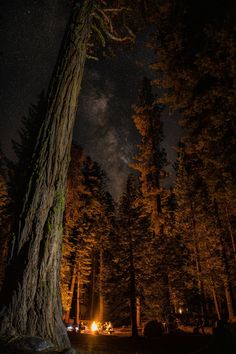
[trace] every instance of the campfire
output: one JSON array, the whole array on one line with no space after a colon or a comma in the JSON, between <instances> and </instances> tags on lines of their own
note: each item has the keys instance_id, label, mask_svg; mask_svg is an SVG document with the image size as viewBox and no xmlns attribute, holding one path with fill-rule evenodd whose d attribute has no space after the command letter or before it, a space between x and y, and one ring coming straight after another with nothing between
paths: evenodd
<instances>
[{"instance_id":1,"label":"campfire","mask_svg":"<svg viewBox=\"0 0 236 354\"><path fill-rule=\"evenodd\" d=\"M92 332L94 333L98 331L98 326L96 322L94 321L93 320L91 327Z\"/></svg>"}]
</instances>

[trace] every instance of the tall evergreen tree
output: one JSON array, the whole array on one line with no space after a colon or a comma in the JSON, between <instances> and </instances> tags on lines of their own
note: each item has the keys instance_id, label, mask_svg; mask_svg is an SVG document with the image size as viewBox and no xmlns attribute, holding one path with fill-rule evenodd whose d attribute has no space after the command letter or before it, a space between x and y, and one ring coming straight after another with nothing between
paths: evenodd
<instances>
[{"instance_id":1,"label":"tall evergreen tree","mask_svg":"<svg viewBox=\"0 0 236 354\"><path fill-rule=\"evenodd\" d=\"M88 209L91 214L90 221L92 228L95 242L92 251L92 270L90 286L90 317L103 321L106 314L106 307L105 288L104 290L107 267L107 255L109 242L109 238L113 228L112 224L114 209L112 198L106 190L106 177L104 171L100 168L98 164L94 163L88 158L84 167L83 171L85 178L85 183L87 190L91 193L87 197Z\"/></svg>"},{"instance_id":2,"label":"tall evergreen tree","mask_svg":"<svg viewBox=\"0 0 236 354\"><path fill-rule=\"evenodd\" d=\"M152 217L152 226L155 233L161 232L162 226L161 213L162 215L161 206L161 180L165 174L164 168L166 161L165 153L161 145L163 138L162 125L160 116L163 108L154 104L154 96L152 92L151 84L149 79L145 78L143 79L142 88L139 97L139 103L134 108L133 120L137 129L141 137L141 142L139 145L139 153L135 158L136 162L131 166L139 172L143 196L148 209Z\"/></svg>"},{"instance_id":3,"label":"tall evergreen tree","mask_svg":"<svg viewBox=\"0 0 236 354\"><path fill-rule=\"evenodd\" d=\"M99 23L107 35L119 41L133 40L133 35L118 38L115 27L111 25L111 18L102 10L107 7L106 1L85 0L79 3L75 1L71 16L51 84L49 90L46 114L37 141L34 156L33 172L30 179L21 212L19 226L13 251L13 256L7 272L6 281L1 294L0 329L0 336L11 336L13 332L19 334L38 335L51 339L54 344L61 348L69 347L70 343L62 319L62 311L59 287L59 281L64 203L64 199L66 184L66 178L69 162L72 134L76 113L77 104L86 56L89 52L88 48L91 37L104 38L99 28ZM123 34L126 27L122 27ZM124 4L118 3L118 7Z\"/></svg>"},{"instance_id":4,"label":"tall evergreen tree","mask_svg":"<svg viewBox=\"0 0 236 354\"><path fill-rule=\"evenodd\" d=\"M218 235L217 243L221 249L221 258L223 264L221 276L225 278L225 294L229 319L234 316L235 311L230 304L236 300L232 292L235 282L235 223L233 215L235 208L235 173L234 169L235 161L235 107L231 105L235 98L235 90L232 89L235 84L235 57L235 28L234 23L235 7L228 1L226 5L219 1L217 7L212 6L212 2L194 2L169 0L162 8L158 20L158 32L154 48L158 54L156 62L152 67L157 70L156 84L162 89L163 95L158 99L159 103L168 105L181 116L180 122L184 129L184 135L185 152L193 156L195 161L198 161L198 168L194 170L197 175L196 179L205 190L201 196L201 212L213 227L211 235L213 245L214 235ZM207 195L208 201L214 211L215 218L214 223L211 214L204 204L203 194ZM198 220L197 228L204 229L204 217ZM193 214L198 213L199 205ZM204 251L200 249L201 259Z\"/></svg>"},{"instance_id":5,"label":"tall evergreen tree","mask_svg":"<svg viewBox=\"0 0 236 354\"><path fill-rule=\"evenodd\" d=\"M160 273L154 284L158 283L159 299L162 298L163 304L159 300L158 313L160 320L166 320L167 315L171 313L170 300L170 289L167 261L167 250L168 238L167 223L165 226L165 217L167 221L167 201L169 197L169 192L164 188L163 179L166 175L164 168L166 164L166 155L164 150L161 145L163 137L161 117L164 107L163 105L157 105L153 94L151 84L149 79L144 78L138 104L134 108L133 120L141 136L141 142L138 146L139 150L138 154L135 158L136 162L131 166L138 171L144 200L147 210L151 217L151 223L153 231L153 249L156 254L153 254L153 267L155 267L155 273Z\"/></svg>"},{"instance_id":6,"label":"tall evergreen tree","mask_svg":"<svg viewBox=\"0 0 236 354\"><path fill-rule=\"evenodd\" d=\"M12 161L8 160L9 186L14 204L13 208L14 218L14 223L12 226L12 232L16 233L16 224L18 221L18 215L20 214L28 182L32 173L33 165L33 158L35 143L45 116L46 110L46 100L44 91L42 91L36 104L32 104L29 109L28 114L21 119L21 127L18 133L19 135L18 139L12 141L13 150L16 156L16 160Z\"/></svg>"},{"instance_id":7,"label":"tall evergreen tree","mask_svg":"<svg viewBox=\"0 0 236 354\"><path fill-rule=\"evenodd\" d=\"M193 284L186 284L187 288L191 289L193 296L195 292L195 307L194 311L202 316L207 322L210 315L209 310L209 300L214 303L215 311L213 311L219 319L222 318L222 314L221 303L228 303L231 296L229 287L230 281L227 264L227 260L225 257L224 247L222 247L221 232L217 225L214 203L211 199L204 179L198 173L201 164L196 155L191 154L187 154L182 151L179 163L175 191L177 202L177 208L175 214L176 221L175 226L176 232L180 234L183 242L188 250L188 258L186 270ZM191 303L187 306L191 309ZM228 310L232 311L229 307Z\"/></svg>"},{"instance_id":8,"label":"tall evergreen tree","mask_svg":"<svg viewBox=\"0 0 236 354\"><path fill-rule=\"evenodd\" d=\"M81 198L81 194L83 190L83 179L81 171L83 162L85 158L82 149L72 144L71 155L71 160L68 173L67 190L67 194L64 217L64 229L63 244L61 270L61 282L62 304L64 312L64 318L68 323L72 304L72 302L75 289L75 283L78 272L78 261L75 255L75 249L79 252L77 249L78 239L76 231L79 217L79 211L83 204Z\"/></svg>"},{"instance_id":9,"label":"tall evergreen tree","mask_svg":"<svg viewBox=\"0 0 236 354\"><path fill-rule=\"evenodd\" d=\"M109 234L111 230L111 219L113 207L112 199L105 190L105 175L97 163L93 162L90 158L86 158L79 148L73 147L72 152L72 158L69 169L68 190L65 212L65 230L63 254L62 271L63 304L65 309L65 320L69 321L70 316L74 311L77 324L81 317L80 305L87 306L86 318L103 318L105 309L104 288L106 265L106 261L105 256ZM85 316L85 308L84 308L82 316ZM76 296L76 306L73 305ZM86 303L83 302L86 297ZM87 309L91 307L90 311Z\"/></svg>"},{"instance_id":10,"label":"tall evergreen tree","mask_svg":"<svg viewBox=\"0 0 236 354\"><path fill-rule=\"evenodd\" d=\"M121 199L117 219L117 229L113 241L111 278L109 282L110 286L110 308L114 318L121 323L123 319L131 323L133 337L138 335L138 325L140 325L139 312L143 317L144 313L144 300L145 286L147 285L149 270L149 260L148 255L150 236L150 224L140 198L140 193L138 181L132 175L128 177L126 191Z\"/></svg>"},{"instance_id":11,"label":"tall evergreen tree","mask_svg":"<svg viewBox=\"0 0 236 354\"><path fill-rule=\"evenodd\" d=\"M1 248L3 253L1 257L3 268L1 266L3 274L8 260L9 251L11 251L11 246L14 242L16 231L16 225L21 207L23 202L23 198L30 175L31 171L31 164L35 141L39 132L45 112L45 99L43 91L40 96L37 104L31 106L27 115L22 118L22 125L19 131L19 137L18 142L14 140L12 142L14 151L16 156L16 160L12 161L1 152L0 151L1 167L0 165L1 173L2 203L2 241L3 243Z\"/></svg>"}]
</instances>

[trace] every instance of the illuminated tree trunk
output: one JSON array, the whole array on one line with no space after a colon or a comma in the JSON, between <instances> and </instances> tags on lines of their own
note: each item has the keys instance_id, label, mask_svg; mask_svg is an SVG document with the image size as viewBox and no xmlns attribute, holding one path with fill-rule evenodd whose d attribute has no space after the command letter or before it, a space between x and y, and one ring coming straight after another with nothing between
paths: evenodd
<instances>
[{"instance_id":1,"label":"illuminated tree trunk","mask_svg":"<svg viewBox=\"0 0 236 354\"><path fill-rule=\"evenodd\" d=\"M69 293L69 301L68 310L66 312L64 317L66 322L68 323L70 318L70 312L71 310L73 297L75 285L76 275L77 269L76 265L74 265L72 278L71 281Z\"/></svg>"},{"instance_id":2,"label":"illuminated tree trunk","mask_svg":"<svg viewBox=\"0 0 236 354\"><path fill-rule=\"evenodd\" d=\"M142 326L141 325L141 306L140 297L137 297L136 300L136 322L138 327Z\"/></svg>"},{"instance_id":3,"label":"illuminated tree trunk","mask_svg":"<svg viewBox=\"0 0 236 354\"><path fill-rule=\"evenodd\" d=\"M236 264L236 248L235 239L234 237L232 228L229 215L228 208L227 204L226 203L225 208L227 223L228 231L229 233L231 242L233 255L235 262Z\"/></svg>"},{"instance_id":4,"label":"illuminated tree trunk","mask_svg":"<svg viewBox=\"0 0 236 354\"><path fill-rule=\"evenodd\" d=\"M102 321L104 320L104 299L103 292L104 294L103 287L103 278L102 280L104 270L103 263L103 252L102 247L100 244L101 249L100 250L100 268L99 291L99 320Z\"/></svg>"},{"instance_id":5,"label":"illuminated tree trunk","mask_svg":"<svg viewBox=\"0 0 236 354\"><path fill-rule=\"evenodd\" d=\"M80 320L80 280L79 273L77 273L77 286L76 301L76 324L78 324Z\"/></svg>"},{"instance_id":6,"label":"illuminated tree trunk","mask_svg":"<svg viewBox=\"0 0 236 354\"><path fill-rule=\"evenodd\" d=\"M217 293L214 279L211 269L210 271L210 278L211 288L213 300L214 305L218 320L221 320L222 317L221 314L219 303L217 295ZM210 269L209 260L208 258L206 261L206 262L209 269ZM207 247L207 245L204 246Z\"/></svg>"},{"instance_id":7,"label":"illuminated tree trunk","mask_svg":"<svg viewBox=\"0 0 236 354\"><path fill-rule=\"evenodd\" d=\"M231 319L236 316L235 315L234 305L233 300L231 283L230 279L229 264L226 252L225 247L223 236L223 231L224 233L219 215L218 205L216 200L214 200L214 204L216 219L216 224L220 231L220 242L222 249L222 258L225 272L224 277L224 288L226 301L228 312L229 319Z\"/></svg>"},{"instance_id":8,"label":"illuminated tree trunk","mask_svg":"<svg viewBox=\"0 0 236 354\"><path fill-rule=\"evenodd\" d=\"M197 275L198 283L198 287L201 299L201 309L202 315L205 320L205 324L207 321L207 313L206 306L205 291L203 282L202 277L202 271L200 255L199 243L198 236L196 231L196 227L195 214L193 203L191 201L191 207L192 225L192 229L194 248L195 256L195 260Z\"/></svg>"},{"instance_id":9,"label":"illuminated tree trunk","mask_svg":"<svg viewBox=\"0 0 236 354\"><path fill-rule=\"evenodd\" d=\"M226 300L227 307L228 311L229 318L230 320L235 317L235 315L233 303L233 299L231 289L230 283L229 282L227 278L224 283L225 296Z\"/></svg>"},{"instance_id":10,"label":"illuminated tree trunk","mask_svg":"<svg viewBox=\"0 0 236 354\"><path fill-rule=\"evenodd\" d=\"M95 312L95 280L96 275L95 262L95 257L93 254L92 263L92 278L90 283L91 293L91 297L90 314L90 319L92 320L94 318Z\"/></svg>"},{"instance_id":11,"label":"illuminated tree trunk","mask_svg":"<svg viewBox=\"0 0 236 354\"><path fill-rule=\"evenodd\" d=\"M34 170L31 177L20 217L19 230L14 244L13 253L1 298L0 331L0 336L23 335L38 336L51 339L54 344L60 348L71 347L65 327L62 321L62 311L59 282L62 236L62 225L64 205L64 198L73 129L77 108L77 104L86 56L86 50L91 28L91 15L95 0L85 0L76 3L52 81L49 93L47 113L39 135L34 156Z\"/></svg>"},{"instance_id":12,"label":"illuminated tree trunk","mask_svg":"<svg viewBox=\"0 0 236 354\"><path fill-rule=\"evenodd\" d=\"M221 320L222 316L221 315L220 309L217 297L217 295L216 291L215 286L212 286L212 292L213 298L215 309L217 316L218 320Z\"/></svg>"}]
</instances>

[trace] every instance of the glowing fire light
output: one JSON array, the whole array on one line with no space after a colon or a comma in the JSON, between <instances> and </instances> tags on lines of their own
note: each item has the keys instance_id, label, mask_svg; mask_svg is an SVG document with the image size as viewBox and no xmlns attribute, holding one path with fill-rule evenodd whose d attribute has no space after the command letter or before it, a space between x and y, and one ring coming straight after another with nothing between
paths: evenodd
<instances>
[{"instance_id":1,"label":"glowing fire light","mask_svg":"<svg viewBox=\"0 0 236 354\"><path fill-rule=\"evenodd\" d=\"M94 332L98 330L98 327L95 321L94 320L91 326L91 330Z\"/></svg>"}]
</instances>

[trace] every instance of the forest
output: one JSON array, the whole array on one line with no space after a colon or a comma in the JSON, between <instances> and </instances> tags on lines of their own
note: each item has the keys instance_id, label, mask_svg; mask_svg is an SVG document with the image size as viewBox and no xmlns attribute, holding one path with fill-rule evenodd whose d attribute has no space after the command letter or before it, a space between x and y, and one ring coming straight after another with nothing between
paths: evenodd
<instances>
[{"instance_id":1,"label":"forest","mask_svg":"<svg viewBox=\"0 0 236 354\"><path fill-rule=\"evenodd\" d=\"M71 15L48 90L40 95L37 103L31 105L27 116L23 117L18 141L11 142L17 159L11 161L1 148L0 157L0 337L9 339L20 335L37 336L49 339L61 350L71 347L64 323L78 323L83 320L111 321L114 327L130 326L132 336L136 337L144 324L153 319L169 324L173 319L180 325L194 327L199 320L206 327L213 327L217 321L236 322L236 162L236 27L235 23L236 7L233 1L156 0L112 1L82 0L71 2ZM82 80L86 80L84 65L87 60L98 60L101 55L113 56L124 50L130 50L140 30L150 32L145 46L151 47L155 60L150 63L154 78L143 77L130 117L140 139L131 164L125 189L119 199L115 200L109 190L106 171L73 141L73 130ZM178 119L182 134L177 147L177 160L169 162L164 146L163 123L167 110ZM168 183L168 166L173 163L175 177Z\"/></svg>"}]
</instances>

